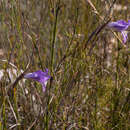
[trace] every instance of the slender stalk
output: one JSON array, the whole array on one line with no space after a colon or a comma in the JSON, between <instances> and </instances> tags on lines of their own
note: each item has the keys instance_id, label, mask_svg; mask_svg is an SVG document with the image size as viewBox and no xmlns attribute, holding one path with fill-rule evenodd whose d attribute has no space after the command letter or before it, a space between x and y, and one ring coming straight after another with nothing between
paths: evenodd
<instances>
[{"instance_id":1,"label":"slender stalk","mask_svg":"<svg viewBox=\"0 0 130 130\"><path fill-rule=\"evenodd\" d=\"M55 51L54 53L55 45L56 37L57 25L58 15L60 8L59 6L60 2L61 1L59 1L56 6L55 13L55 18L53 28L52 38L51 47L51 74L53 71L54 59L54 55ZM45 118L45 130L48 130L49 128L49 112L50 104L49 106L50 98L50 89L52 85L52 80L50 80L50 85L47 95L48 99L47 97L47 109L46 114L44 120Z\"/></svg>"},{"instance_id":2,"label":"slender stalk","mask_svg":"<svg viewBox=\"0 0 130 130\"><path fill-rule=\"evenodd\" d=\"M117 116L117 111L116 113L119 103L119 93L120 95L119 86L119 41L117 44L117 48L116 63L116 76L115 87L113 93L113 97L114 95L113 100L113 104L114 104L112 112L112 118L113 122L112 120L112 125L113 129L117 124L118 126L117 122L118 124L117 118L118 114Z\"/></svg>"},{"instance_id":3,"label":"slender stalk","mask_svg":"<svg viewBox=\"0 0 130 130\"><path fill-rule=\"evenodd\" d=\"M59 4L58 4L55 10L55 19L53 27L52 41L51 44L51 73L53 71L54 57L54 50L55 46L56 34L57 23L59 10L60 10Z\"/></svg>"}]
</instances>

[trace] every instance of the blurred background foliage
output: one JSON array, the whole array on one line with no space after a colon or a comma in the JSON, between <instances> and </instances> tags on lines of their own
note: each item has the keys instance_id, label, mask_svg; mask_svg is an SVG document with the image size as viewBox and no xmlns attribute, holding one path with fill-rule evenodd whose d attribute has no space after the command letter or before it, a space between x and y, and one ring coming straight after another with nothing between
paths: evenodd
<instances>
[{"instance_id":1,"label":"blurred background foliage","mask_svg":"<svg viewBox=\"0 0 130 130\"><path fill-rule=\"evenodd\" d=\"M122 19L127 21L130 17L130 0L49 0L0 0L0 69L5 70L4 75L0 80L0 129L17 129L21 130L26 129L30 130L53 129L68 129L66 130L75 129L92 130L94 129L105 130L115 129L126 130L130 129L130 105L129 70L129 38L125 46L123 45L121 36L108 28L104 25L110 20L115 21ZM28 63L30 63L28 72L32 72L41 69L49 68L50 74L53 78L47 85L47 90L44 94L42 91L41 85L33 81L26 81L22 79L14 88L12 97L7 97L6 88L12 83L7 70L10 68L15 80L21 72L21 70L25 70ZM9 63L16 65L17 75L13 70L14 68ZM101 27L103 27L98 33L96 31Z\"/></svg>"}]
</instances>

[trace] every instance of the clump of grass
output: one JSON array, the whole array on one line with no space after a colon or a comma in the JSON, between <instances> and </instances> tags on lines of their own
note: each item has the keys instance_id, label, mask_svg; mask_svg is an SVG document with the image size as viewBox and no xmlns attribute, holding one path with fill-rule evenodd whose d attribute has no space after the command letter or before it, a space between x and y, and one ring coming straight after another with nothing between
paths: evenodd
<instances>
[{"instance_id":1,"label":"clump of grass","mask_svg":"<svg viewBox=\"0 0 130 130\"><path fill-rule=\"evenodd\" d=\"M4 70L4 75L0 81L0 129L16 129L21 130L26 129L30 130L34 129L39 130L44 129L48 130L49 129L129 129L129 105L130 101L129 76L129 46L127 41L125 48L120 42L120 36L114 35L111 30L107 29L106 26L110 19L112 20L123 19L127 20L128 16L128 10L121 11L124 15L120 14L120 11L115 11L114 6L116 4L124 5L124 3L119 1L98 1L61 0L48 0L31 1L17 0L13 0L11 1L1 1L1 26L0 30L1 34L0 49L4 51L4 56L2 52L0 58L7 61L6 62L0 61L0 70ZM26 72L33 72L37 70L43 70L46 68L50 69L49 74L53 77L48 83L46 92L43 93L41 85L38 83L33 81L23 80L24 75ZM15 75L15 79L13 83L9 78L8 69L11 68L10 63L15 65L19 74ZM11 90L9 94L7 90Z\"/></svg>"}]
</instances>

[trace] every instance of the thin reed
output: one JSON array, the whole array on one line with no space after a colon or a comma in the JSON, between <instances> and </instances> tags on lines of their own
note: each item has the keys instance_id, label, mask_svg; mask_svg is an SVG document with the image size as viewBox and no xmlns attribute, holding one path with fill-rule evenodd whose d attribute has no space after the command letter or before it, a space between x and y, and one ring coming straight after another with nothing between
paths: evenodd
<instances>
[{"instance_id":1,"label":"thin reed","mask_svg":"<svg viewBox=\"0 0 130 130\"><path fill-rule=\"evenodd\" d=\"M130 129L130 107L129 66L129 36L126 44L122 43L122 37L120 33L114 31L107 26L109 22L113 21L122 20L128 21L130 17L129 12L130 9L128 5L129 0L111 0L107 1L103 0L29 0L10 0L12 1L2 0L0 3L0 55L0 130L12 129L13 130L78 130L126 130ZM44 92L43 93L41 84L32 80L25 79L24 76L27 73L34 72L38 70L44 71L47 67L51 76Z\"/></svg>"}]
</instances>

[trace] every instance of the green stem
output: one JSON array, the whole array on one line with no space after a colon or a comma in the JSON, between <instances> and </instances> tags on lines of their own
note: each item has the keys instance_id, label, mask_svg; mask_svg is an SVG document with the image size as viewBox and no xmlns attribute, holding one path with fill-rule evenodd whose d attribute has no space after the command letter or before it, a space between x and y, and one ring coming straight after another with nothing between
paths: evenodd
<instances>
[{"instance_id":1,"label":"green stem","mask_svg":"<svg viewBox=\"0 0 130 130\"><path fill-rule=\"evenodd\" d=\"M52 41L51 46L51 72L53 72L54 56L54 50L55 46L56 34L56 30L57 26L58 14L60 8L58 3L58 6L56 7L55 14L55 19L53 27Z\"/></svg>"},{"instance_id":2,"label":"green stem","mask_svg":"<svg viewBox=\"0 0 130 130\"><path fill-rule=\"evenodd\" d=\"M54 57L54 50L55 46L56 34L57 28L56 30L57 27L58 13L60 9L59 4L60 4L60 0L57 4L55 11L55 19L53 27L52 39L51 46L51 74L53 71ZM49 128L49 112L50 104L49 106L50 98L50 89L52 85L52 79L50 82L50 85L47 96L48 97L47 100L47 108L46 115L44 119L45 119L45 130L48 130Z\"/></svg>"}]
</instances>

